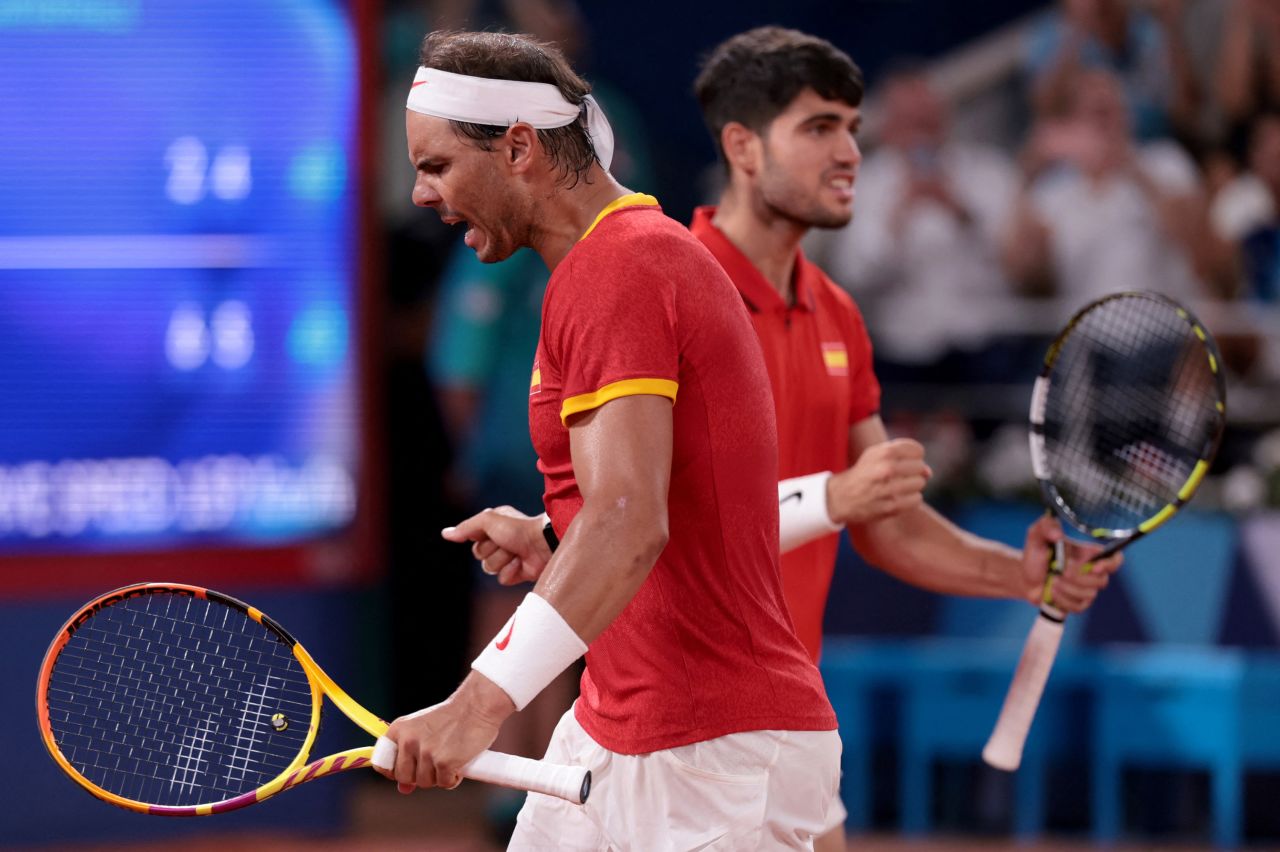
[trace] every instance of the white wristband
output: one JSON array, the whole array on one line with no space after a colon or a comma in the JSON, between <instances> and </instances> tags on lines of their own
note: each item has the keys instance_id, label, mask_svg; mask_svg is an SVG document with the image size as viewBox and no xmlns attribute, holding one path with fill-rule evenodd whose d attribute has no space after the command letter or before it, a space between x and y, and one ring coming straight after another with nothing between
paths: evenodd
<instances>
[{"instance_id":1,"label":"white wristband","mask_svg":"<svg viewBox=\"0 0 1280 852\"><path fill-rule=\"evenodd\" d=\"M785 480L778 483L780 546L780 552L785 553L811 541L840 530L842 525L834 523L828 515L826 490L827 482L833 475L829 470L817 473Z\"/></svg>"},{"instance_id":2,"label":"white wristband","mask_svg":"<svg viewBox=\"0 0 1280 852\"><path fill-rule=\"evenodd\" d=\"M587 651L587 646L551 605L537 594L529 593L508 621L472 664L472 668L499 686L512 700L517 710L521 710L567 667Z\"/></svg>"}]
</instances>

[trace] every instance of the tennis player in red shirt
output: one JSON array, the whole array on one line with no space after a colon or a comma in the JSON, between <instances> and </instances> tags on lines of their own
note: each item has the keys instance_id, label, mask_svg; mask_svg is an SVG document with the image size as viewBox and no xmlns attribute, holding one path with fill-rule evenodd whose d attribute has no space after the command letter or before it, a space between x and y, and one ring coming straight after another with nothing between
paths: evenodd
<instances>
[{"instance_id":1,"label":"tennis player in red shirt","mask_svg":"<svg viewBox=\"0 0 1280 852\"><path fill-rule=\"evenodd\" d=\"M1046 518L1031 525L1022 551L962 531L925 504L920 495L930 473L920 444L908 439L890 440L878 412L880 388L872 369L871 342L854 301L803 255L798 245L810 228L840 228L852 219L860 153L856 139L863 89L861 72L848 56L825 40L793 30L767 26L732 37L709 53L694 88L728 173L718 206L696 210L691 232L711 250L737 286L762 344L776 408L781 476L779 487L783 587L796 630L815 662L820 650L823 617L841 528L848 527L855 548L868 562L909 583L939 592L1040 601L1048 568L1049 544L1063 537L1058 523ZM1099 548L1072 543L1067 569L1051 588L1055 604L1074 613L1087 607L1120 564L1118 556L1095 564L1088 575L1077 570ZM845 810L835 797L817 849L843 850Z\"/></svg>"},{"instance_id":2,"label":"tennis player in red shirt","mask_svg":"<svg viewBox=\"0 0 1280 852\"><path fill-rule=\"evenodd\" d=\"M447 701L393 722L385 737L397 745L394 765L381 770L406 792L416 786L456 786L463 766L494 740L501 723L585 652L581 696L557 728L546 756L557 762L585 765L594 773L592 796L584 806L530 793L511 842L512 849L809 849L838 786L839 739L818 671L794 633L782 593L778 564L777 453L769 379L743 302L713 256L650 197L628 192L608 175L612 136L587 87L554 49L521 36L492 33L434 33L427 38L407 105L408 149L416 174L413 201L467 227L465 242L483 262L498 262L525 245L537 250L551 270L536 355L531 352L530 431L545 481L548 522L509 511L485 511L444 532L454 541L470 541L486 569L509 581L536 579L535 588L472 665L472 671Z\"/></svg>"}]
</instances>

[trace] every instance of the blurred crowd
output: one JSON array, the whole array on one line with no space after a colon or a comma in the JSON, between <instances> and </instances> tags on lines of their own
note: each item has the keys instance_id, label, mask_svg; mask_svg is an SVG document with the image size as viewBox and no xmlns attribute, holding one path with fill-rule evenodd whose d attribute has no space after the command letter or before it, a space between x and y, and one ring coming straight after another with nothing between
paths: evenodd
<instances>
[{"instance_id":1,"label":"blurred crowd","mask_svg":"<svg viewBox=\"0 0 1280 852\"><path fill-rule=\"evenodd\" d=\"M1137 289L1158 291L1190 305L1217 335L1228 370L1233 421L1208 500L1236 510L1280 502L1279 418L1280 360L1280 3L1275 0L1061 0L1021 29L1013 91L1023 120L1010 138L976 145L952 130L955 105L944 101L929 66L905 64L884 74L866 111L878 120L879 136L862 161L854 221L843 231L821 235L810 249L866 312L878 354L878 370L900 427L918 427L937 444L942 468L953 475L936 486L1003 494L1022 486L1017 459L1026 431L1015 419L1045 337L1073 310L1108 292ZM1000 394L1009 384L1025 388L1020 394ZM935 410L944 399L951 413Z\"/></svg>"},{"instance_id":2,"label":"blurred crowd","mask_svg":"<svg viewBox=\"0 0 1280 852\"><path fill-rule=\"evenodd\" d=\"M1280 502L1280 0L1060 0L1017 22L1015 47L998 53L985 96L1005 97L1013 122L975 134L961 119L970 104L949 95L941 62L906 58L871 74L854 221L844 229L816 234L805 250L853 295L868 320L890 429L927 443L936 497L1011 496L1032 487L1024 435L1028 389L1049 338L1071 312L1102 293L1136 289L1155 290L1185 302L1216 333L1228 372L1231 427L1201 501L1236 511ZM483 266L433 214L409 205L410 172L403 149L403 82L411 78L418 40L431 28L499 28L530 33L560 45L594 86L620 141L614 172L625 186L663 196L650 153L660 124L594 69L589 9L569 0L388 2L383 44L386 89L380 165L387 238L390 487L419 495L424 477L448 483L439 496L443 516L506 503L536 512L542 487L526 428L527 378L548 271L527 249L502 264ZM438 546L412 522L419 536L405 555ZM858 44L840 44L858 60Z\"/></svg>"}]
</instances>

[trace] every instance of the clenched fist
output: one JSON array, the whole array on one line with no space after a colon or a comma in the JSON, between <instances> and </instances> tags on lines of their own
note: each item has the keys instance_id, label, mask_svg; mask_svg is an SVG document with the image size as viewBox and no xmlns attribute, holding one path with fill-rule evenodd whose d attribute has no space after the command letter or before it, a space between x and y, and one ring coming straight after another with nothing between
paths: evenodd
<instances>
[{"instance_id":1,"label":"clenched fist","mask_svg":"<svg viewBox=\"0 0 1280 852\"><path fill-rule=\"evenodd\" d=\"M827 511L833 522L846 525L856 525L899 513L923 504L922 492L932 472L924 460L924 447L916 440L901 438L873 445L864 451L853 466L832 476L827 483Z\"/></svg>"}]
</instances>

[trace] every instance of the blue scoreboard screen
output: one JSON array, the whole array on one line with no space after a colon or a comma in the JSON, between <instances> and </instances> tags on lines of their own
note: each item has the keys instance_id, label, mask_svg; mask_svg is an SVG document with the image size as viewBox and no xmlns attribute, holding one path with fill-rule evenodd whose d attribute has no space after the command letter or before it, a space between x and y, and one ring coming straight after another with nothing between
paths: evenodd
<instances>
[{"instance_id":1,"label":"blue scoreboard screen","mask_svg":"<svg viewBox=\"0 0 1280 852\"><path fill-rule=\"evenodd\" d=\"M317 0L0 0L0 508L0 556L82 555L196 549L285 547L346 531L355 519L361 455L355 324L360 224L356 201L359 78L356 28L345 5Z\"/></svg>"}]
</instances>

